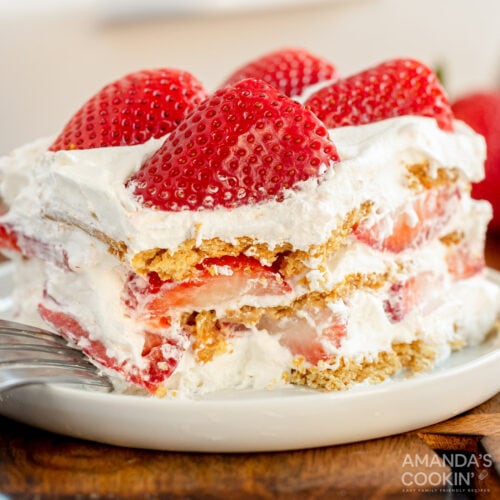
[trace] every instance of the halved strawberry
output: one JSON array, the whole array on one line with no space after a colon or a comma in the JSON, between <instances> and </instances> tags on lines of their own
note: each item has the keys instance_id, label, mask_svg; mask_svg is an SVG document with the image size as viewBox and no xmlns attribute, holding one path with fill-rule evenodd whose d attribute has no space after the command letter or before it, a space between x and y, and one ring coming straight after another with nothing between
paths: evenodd
<instances>
[{"instance_id":1,"label":"halved strawberry","mask_svg":"<svg viewBox=\"0 0 500 500\"><path fill-rule=\"evenodd\" d=\"M290 97L302 94L305 89L309 86L324 81L338 79L336 68L327 60L300 48L284 48L264 55L244 65L229 76L221 86L222 88L248 78L263 80L277 89L282 93Z\"/></svg>"},{"instance_id":2,"label":"halved strawberry","mask_svg":"<svg viewBox=\"0 0 500 500\"><path fill-rule=\"evenodd\" d=\"M38 309L41 316L45 322L51 326L63 337L74 344L79 345L83 352L99 365L121 374L127 381L143 387L154 394L159 387L174 371L183 353L183 349L172 340L155 333L145 332L144 346L142 352L142 357L144 361L144 366L139 367L128 361L120 362L114 357L109 355L107 348L101 341L91 338L89 332L83 328L76 318L60 311L51 309L40 303Z\"/></svg>"},{"instance_id":3,"label":"halved strawberry","mask_svg":"<svg viewBox=\"0 0 500 500\"><path fill-rule=\"evenodd\" d=\"M184 119L181 125L169 135L160 149L142 165L141 169L128 180L127 185L145 206L167 211L210 209L217 207L232 208L271 199L281 201L287 189L295 188L300 181L319 177L338 157L334 145L330 142L326 128L312 113L296 102L281 94L265 82L249 79L220 90L203 102Z\"/></svg>"},{"instance_id":4,"label":"halved strawberry","mask_svg":"<svg viewBox=\"0 0 500 500\"><path fill-rule=\"evenodd\" d=\"M347 333L347 318L343 315L331 312L328 308L323 309L306 309L299 314L277 320L272 319L266 316L261 319L258 327L266 330L273 335L280 335L279 342L295 356L303 356L306 361L314 365L321 361L327 361L334 355L327 347L329 343L331 348L339 348Z\"/></svg>"},{"instance_id":5,"label":"halved strawberry","mask_svg":"<svg viewBox=\"0 0 500 500\"><path fill-rule=\"evenodd\" d=\"M395 59L336 82L316 92L304 103L330 128L352 125L360 125L402 115L417 115L435 118L442 130L453 131L453 116L448 99L436 75L423 63L410 59Z\"/></svg>"},{"instance_id":6,"label":"halved strawberry","mask_svg":"<svg viewBox=\"0 0 500 500\"><path fill-rule=\"evenodd\" d=\"M437 279L431 272L426 271L410 277L400 282L395 283L390 286L388 293L388 297L384 302L384 309L387 315L392 322L401 322L409 312L419 305L423 299L427 296L432 287L436 283Z\"/></svg>"},{"instance_id":7,"label":"halved strawberry","mask_svg":"<svg viewBox=\"0 0 500 500\"><path fill-rule=\"evenodd\" d=\"M411 247L417 247L437 236L444 226L450 219L460 198L460 194L458 190L446 187L428 189L415 197L410 207L401 207L394 212L388 214L376 223L372 225L364 221L354 227L354 236L360 241L376 249L397 253Z\"/></svg>"},{"instance_id":8,"label":"halved strawberry","mask_svg":"<svg viewBox=\"0 0 500 500\"><path fill-rule=\"evenodd\" d=\"M208 258L198 265L196 275L192 278L181 282L161 281L156 273L150 273L147 280L137 275L132 275L127 284L124 293L124 300L135 312L139 318L148 319L167 317L176 310L198 311L247 297L269 295L283 295L291 291L290 287L280 274L274 271L271 267L263 266L254 258L242 256L235 257L225 256L218 258Z\"/></svg>"},{"instance_id":9,"label":"halved strawberry","mask_svg":"<svg viewBox=\"0 0 500 500\"><path fill-rule=\"evenodd\" d=\"M172 131L180 122L186 114L208 95L200 82L188 72L174 69L162 68L131 73L109 84L87 101L69 121L49 149L53 151L142 144L151 138L159 138Z\"/></svg>"}]
</instances>

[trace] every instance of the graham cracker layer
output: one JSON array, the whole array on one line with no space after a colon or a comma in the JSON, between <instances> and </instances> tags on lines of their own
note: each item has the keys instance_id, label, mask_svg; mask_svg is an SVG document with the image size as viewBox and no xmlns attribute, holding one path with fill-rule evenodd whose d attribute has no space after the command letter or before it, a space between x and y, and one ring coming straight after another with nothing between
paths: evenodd
<instances>
[{"instance_id":1,"label":"graham cracker layer","mask_svg":"<svg viewBox=\"0 0 500 500\"><path fill-rule=\"evenodd\" d=\"M329 256L339 248L356 225L372 211L374 205L372 201L366 201L359 207L350 211L324 244L313 245L306 250L295 250L291 244L286 242L271 248L265 243L259 243L248 237L239 237L232 243L216 238L199 241L195 238L188 239L174 251L158 248L150 249L134 255L132 259L132 266L139 275L155 271L162 279L178 281L190 278L195 266L207 258L244 255L252 256L271 265L279 259L280 271L285 278L304 274L311 268L309 263L313 260L315 269L322 270ZM449 168L432 169L428 161L407 166L406 180L409 188L416 192L456 184L459 177L459 169Z\"/></svg>"},{"instance_id":2,"label":"graham cracker layer","mask_svg":"<svg viewBox=\"0 0 500 500\"><path fill-rule=\"evenodd\" d=\"M331 290L323 292L314 291L303 295L294 299L291 303L284 306L280 306L263 308L258 308L250 306L244 306L238 310L232 310L226 311L227 317L230 321L247 325L257 324L263 315L267 315L273 319L277 320L297 314L297 311L306 308L326 308L328 303L349 298L355 291L364 290L377 290L383 287L391 278L391 273L388 271L384 273L371 273L367 274L357 273L353 273L345 276L343 280L335 285Z\"/></svg>"},{"instance_id":3,"label":"graham cracker layer","mask_svg":"<svg viewBox=\"0 0 500 500\"><path fill-rule=\"evenodd\" d=\"M373 359L366 359L359 362L342 357L326 362L322 362L317 366L307 366L302 357L294 360L293 366L289 373L284 374L285 380L292 384L305 386L315 389L326 391L337 391L349 389L353 384L362 382L379 383L403 370L411 374L429 370L433 367L436 356L436 347L417 340L411 343L393 343L391 351L381 352Z\"/></svg>"},{"instance_id":4,"label":"graham cracker layer","mask_svg":"<svg viewBox=\"0 0 500 500\"><path fill-rule=\"evenodd\" d=\"M420 192L426 189L439 188L437 187L455 185L460 175L460 171L455 168L443 168L431 169L429 161L427 161L417 164L409 165L407 168L407 182L409 188L416 192Z\"/></svg>"},{"instance_id":5,"label":"graham cracker layer","mask_svg":"<svg viewBox=\"0 0 500 500\"><path fill-rule=\"evenodd\" d=\"M198 242L194 238L186 241L173 252L166 249L157 248L144 251L135 255L132 260L132 266L138 274L146 274L150 272L156 272L161 279L178 281L190 278L194 271L195 266L207 258L244 255L255 257L262 262L273 264L279 259L280 272L286 277L301 274L309 269L309 262L314 259L316 268L326 262L327 258L337 249L352 231L352 227L370 212L372 206L372 202L365 202L362 206L348 213L344 220L331 234L330 238L323 245L313 245L305 251L301 250L294 250L290 243L283 243L272 248L266 243L259 243L248 237L235 238L235 243L226 242L218 238L209 239Z\"/></svg>"}]
</instances>

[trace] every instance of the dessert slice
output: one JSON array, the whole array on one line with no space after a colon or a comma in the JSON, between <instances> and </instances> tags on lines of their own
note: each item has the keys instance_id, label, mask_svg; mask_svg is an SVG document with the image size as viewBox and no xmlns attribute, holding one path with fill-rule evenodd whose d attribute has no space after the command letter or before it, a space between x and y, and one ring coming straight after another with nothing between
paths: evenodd
<instances>
[{"instance_id":1,"label":"dessert slice","mask_svg":"<svg viewBox=\"0 0 500 500\"><path fill-rule=\"evenodd\" d=\"M432 72L418 61L402 59L388 62L342 80L329 75L315 93L292 100L264 81L253 78L234 81L209 96L192 76L173 70L159 71L160 84L147 71L145 81L129 76L98 93L72 118L59 138L39 141L20 149L0 161L1 191L9 209L0 216L0 246L17 261L20 276L16 296L31 296L29 301L18 300L17 315L23 315L36 307L41 318L89 355L98 365L119 378L161 396L170 388L188 394L224 389L259 388L292 383L324 390L339 390L364 381L379 382L402 370L413 372L431 368L454 349L481 341L494 325L499 309L499 290L484 277L484 234L492 211L487 203L470 199L470 184L483 176L484 141L463 123L454 120L442 88ZM144 114L145 108L157 109L153 97L168 88L160 113ZM114 120L122 115L140 117L135 123ZM96 122L96 110L114 110L108 114ZM123 134L119 142L107 142ZM166 116L175 117L165 126Z\"/></svg>"}]
</instances>

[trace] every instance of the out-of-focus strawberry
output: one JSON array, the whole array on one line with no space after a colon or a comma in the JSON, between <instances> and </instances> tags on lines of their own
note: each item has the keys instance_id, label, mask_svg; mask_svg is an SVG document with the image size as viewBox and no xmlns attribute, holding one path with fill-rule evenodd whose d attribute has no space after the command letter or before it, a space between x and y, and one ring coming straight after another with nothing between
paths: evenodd
<instances>
[{"instance_id":1,"label":"out-of-focus strawberry","mask_svg":"<svg viewBox=\"0 0 500 500\"><path fill-rule=\"evenodd\" d=\"M478 92L467 95L455 101L452 105L452 109L456 118L464 121L476 131L485 137L487 145L487 158L485 166L486 175L484 180L474 185L472 191L473 197L477 199L486 199L492 204L494 215L489 227L492 230L500 232L500 89L488 92Z\"/></svg>"}]
</instances>

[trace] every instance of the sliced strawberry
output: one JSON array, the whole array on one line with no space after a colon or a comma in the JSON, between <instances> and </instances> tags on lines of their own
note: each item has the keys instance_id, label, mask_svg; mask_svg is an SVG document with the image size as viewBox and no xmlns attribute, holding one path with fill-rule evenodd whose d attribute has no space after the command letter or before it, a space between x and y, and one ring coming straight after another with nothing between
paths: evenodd
<instances>
[{"instance_id":1,"label":"sliced strawberry","mask_svg":"<svg viewBox=\"0 0 500 500\"><path fill-rule=\"evenodd\" d=\"M149 362L148 382L153 384L160 383L170 376L175 370L180 359L181 353L177 343L173 340L156 333L145 331L145 340L142 352L142 357Z\"/></svg>"},{"instance_id":2,"label":"sliced strawberry","mask_svg":"<svg viewBox=\"0 0 500 500\"><path fill-rule=\"evenodd\" d=\"M182 355L183 351L174 341L155 333L146 332L142 356L145 363L144 367L137 366L128 361L120 362L114 357L109 355L107 348L102 342L91 338L89 332L83 328L77 319L65 313L47 308L43 304L39 304L38 309L42 318L62 336L67 340L81 347L82 351L98 364L122 375L127 381L143 387L154 394L159 387L175 370Z\"/></svg>"},{"instance_id":3,"label":"sliced strawberry","mask_svg":"<svg viewBox=\"0 0 500 500\"><path fill-rule=\"evenodd\" d=\"M421 62L410 59L394 59L345 79L340 80L316 92L304 103L330 128L365 124L402 115L417 115L435 118L442 130L453 131L453 116L448 99L435 74Z\"/></svg>"},{"instance_id":4,"label":"sliced strawberry","mask_svg":"<svg viewBox=\"0 0 500 500\"><path fill-rule=\"evenodd\" d=\"M21 250L18 244L18 238L16 232L8 225L4 225L0 224L0 250L7 250L20 252Z\"/></svg>"},{"instance_id":5,"label":"sliced strawberry","mask_svg":"<svg viewBox=\"0 0 500 500\"><path fill-rule=\"evenodd\" d=\"M159 138L172 131L180 122L186 114L205 98L207 94L200 82L188 72L173 69L163 68L152 70L144 70L129 74L106 86L86 102L69 121L49 149L53 151L142 144L151 138Z\"/></svg>"},{"instance_id":6,"label":"sliced strawberry","mask_svg":"<svg viewBox=\"0 0 500 500\"><path fill-rule=\"evenodd\" d=\"M124 300L135 312L140 318L149 319L168 316L174 310L198 311L212 307L217 304L222 304L247 297L269 295L283 295L290 292L291 288L281 275L269 267L261 265L256 259L244 256L234 257L227 256L219 258L212 258L206 259L197 266L197 274L192 278L181 282L161 281L155 273L151 273L147 280L137 275L133 275L129 280L124 292Z\"/></svg>"},{"instance_id":7,"label":"sliced strawberry","mask_svg":"<svg viewBox=\"0 0 500 500\"><path fill-rule=\"evenodd\" d=\"M69 262L67 252L59 246L33 238L15 230L8 224L0 224L0 250L10 251L14 251L18 252L27 258L38 258L42 260L51 262L62 269L70 270Z\"/></svg>"},{"instance_id":8,"label":"sliced strawberry","mask_svg":"<svg viewBox=\"0 0 500 500\"><path fill-rule=\"evenodd\" d=\"M294 188L298 182L319 177L338 156L335 148L328 138L327 130L315 116L298 103L280 94L276 89L261 81L249 79L220 90L201 104L183 120L182 124L169 135L160 149L142 165L141 169L128 180L127 185L145 206L168 211L211 209L219 206L230 208L271 199L282 201L286 189Z\"/></svg>"},{"instance_id":9,"label":"sliced strawberry","mask_svg":"<svg viewBox=\"0 0 500 500\"><path fill-rule=\"evenodd\" d=\"M427 296L432 286L436 283L437 279L431 272L422 272L403 281L392 284L389 289L387 298L384 303L384 309L387 315L392 322L399 322L403 320L407 314L420 304L423 299Z\"/></svg>"},{"instance_id":10,"label":"sliced strawberry","mask_svg":"<svg viewBox=\"0 0 500 500\"><path fill-rule=\"evenodd\" d=\"M328 308L320 310L310 310L302 311L307 318L303 314L283 318L278 321L265 316L259 323L259 328L265 329L271 334L280 336L280 343L285 347L295 356L303 356L305 360L314 365L321 361L328 361L333 355L326 346L330 344L331 349L339 348L347 333L347 319L342 315L332 313Z\"/></svg>"},{"instance_id":11,"label":"sliced strawberry","mask_svg":"<svg viewBox=\"0 0 500 500\"><path fill-rule=\"evenodd\" d=\"M410 209L402 207L394 212L388 214L376 223L372 225L366 222L362 222L354 227L354 234L357 239L370 246L379 250L385 250L396 253L400 252L411 247L417 247L437 236L444 226L450 220L459 200L460 196L459 191L445 187L426 190L415 197Z\"/></svg>"},{"instance_id":12,"label":"sliced strawberry","mask_svg":"<svg viewBox=\"0 0 500 500\"><path fill-rule=\"evenodd\" d=\"M473 276L483 271L486 265L484 255L484 253L474 252L472 251L467 242L462 242L457 245L447 248L446 261L448 270L455 280L465 279Z\"/></svg>"},{"instance_id":13,"label":"sliced strawberry","mask_svg":"<svg viewBox=\"0 0 500 500\"><path fill-rule=\"evenodd\" d=\"M282 93L290 97L302 94L308 86L327 80L334 80L338 78L336 69L330 62L311 53L306 50L297 48L284 48L264 55L244 65L229 76L221 86L221 88L231 85L248 78L263 80L277 89Z\"/></svg>"}]
</instances>

